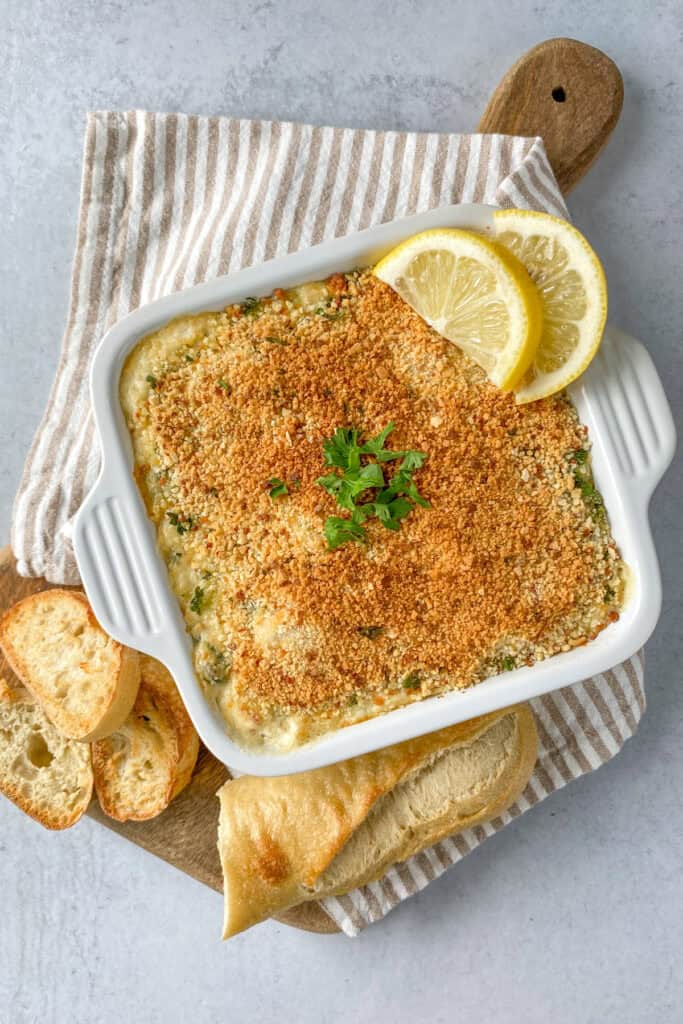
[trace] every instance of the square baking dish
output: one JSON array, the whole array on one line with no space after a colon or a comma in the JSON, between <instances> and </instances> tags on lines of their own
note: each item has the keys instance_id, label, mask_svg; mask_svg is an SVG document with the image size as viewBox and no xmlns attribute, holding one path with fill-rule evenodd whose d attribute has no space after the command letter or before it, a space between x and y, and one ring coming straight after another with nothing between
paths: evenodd
<instances>
[{"instance_id":1,"label":"square baking dish","mask_svg":"<svg viewBox=\"0 0 683 1024\"><path fill-rule=\"evenodd\" d=\"M93 412L102 450L102 466L98 480L79 511L73 530L75 552L86 593L103 628L119 641L158 659L170 669L201 739L217 758L237 771L260 775L279 775L310 769L368 752L565 686L607 670L635 653L653 632L661 607L660 573L648 518L649 497L672 459L676 435L671 413L655 366L642 344L609 326L592 366L569 390L581 420L588 427L595 481L604 498L614 537L630 570L626 603L620 618L587 645L479 683L465 690L430 698L337 731L286 753L247 751L228 735L222 717L208 705L193 671L190 643L177 601L168 585L166 568L156 548L155 530L133 477L132 447L118 398L119 378L127 354L141 338L179 315L219 309L252 295L259 296L373 263L401 240L430 227L461 227L493 233L492 207L456 204L383 225L184 290L136 310L117 323L104 337L94 356L90 379Z\"/></svg>"}]
</instances>

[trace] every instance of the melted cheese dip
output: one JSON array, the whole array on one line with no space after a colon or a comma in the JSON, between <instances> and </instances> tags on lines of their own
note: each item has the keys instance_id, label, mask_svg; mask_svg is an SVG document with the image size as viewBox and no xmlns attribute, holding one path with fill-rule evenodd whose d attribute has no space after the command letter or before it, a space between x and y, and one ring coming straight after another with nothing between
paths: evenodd
<instances>
[{"instance_id":1,"label":"melted cheese dip","mask_svg":"<svg viewBox=\"0 0 683 1024\"><path fill-rule=\"evenodd\" d=\"M216 312L182 318L141 340L125 362L119 394L134 448L135 473L194 646L194 668L208 700L218 707L234 740L247 747L284 751L339 728L432 695L467 686L509 670L584 644L617 617L622 600L624 572L601 500L592 483L586 432L565 395L517 408L512 397L489 384L478 366L428 327L390 288L363 270ZM322 530L328 517L345 514L316 480L325 473L322 444L340 427L355 427L363 439L379 433L391 420L396 424L389 447L424 451L428 458L414 478L431 508L415 507L394 532L369 519L366 541L329 550ZM286 485L274 497L275 480Z\"/></svg>"}]
</instances>

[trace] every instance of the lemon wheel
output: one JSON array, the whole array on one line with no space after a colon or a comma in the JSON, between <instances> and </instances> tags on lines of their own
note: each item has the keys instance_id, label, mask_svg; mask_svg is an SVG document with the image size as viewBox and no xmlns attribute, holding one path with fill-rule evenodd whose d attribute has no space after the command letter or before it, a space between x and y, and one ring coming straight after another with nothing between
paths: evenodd
<instances>
[{"instance_id":1,"label":"lemon wheel","mask_svg":"<svg viewBox=\"0 0 683 1024\"><path fill-rule=\"evenodd\" d=\"M515 387L531 367L541 335L542 312L536 289L522 263L506 249L476 234L457 229L437 229L423 232L406 240L384 257L374 269L375 275L389 285L439 333L455 344L483 368L492 382L502 389L509 390Z\"/></svg>"},{"instance_id":2,"label":"lemon wheel","mask_svg":"<svg viewBox=\"0 0 683 1024\"><path fill-rule=\"evenodd\" d=\"M501 210L494 213L496 241L522 262L537 288L543 311L543 328L537 349L529 367L516 389L516 402L526 403L548 396L565 388L585 370L599 347L607 315L607 290L603 269L595 253L583 235L567 222L547 214L518 210Z\"/></svg>"}]
</instances>

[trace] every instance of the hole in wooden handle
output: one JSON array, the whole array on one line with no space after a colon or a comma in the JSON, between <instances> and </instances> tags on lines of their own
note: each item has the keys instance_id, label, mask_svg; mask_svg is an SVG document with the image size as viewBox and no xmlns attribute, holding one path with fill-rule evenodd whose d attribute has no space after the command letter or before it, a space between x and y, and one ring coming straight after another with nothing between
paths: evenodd
<instances>
[{"instance_id":1,"label":"hole in wooden handle","mask_svg":"<svg viewBox=\"0 0 683 1024\"><path fill-rule=\"evenodd\" d=\"M479 132L543 138L547 154L563 193L568 192L584 174L606 142L619 117L623 100L623 83L618 68L605 54L595 48L571 39L551 39L539 44L521 57L506 74L494 92L479 123ZM560 111L555 103L565 104Z\"/></svg>"}]
</instances>

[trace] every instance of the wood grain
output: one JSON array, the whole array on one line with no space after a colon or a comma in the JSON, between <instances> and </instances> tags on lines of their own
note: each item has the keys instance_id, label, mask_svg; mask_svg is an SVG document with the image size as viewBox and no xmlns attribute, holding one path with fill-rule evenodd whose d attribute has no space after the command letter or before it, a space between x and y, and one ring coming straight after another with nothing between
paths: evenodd
<instances>
[{"instance_id":1,"label":"wood grain","mask_svg":"<svg viewBox=\"0 0 683 1024\"><path fill-rule=\"evenodd\" d=\"M619 118L623 103L623 79L615 63L598 49L572 39L558 38L543 42L526 53L506 74L494 92L479 123L480 132L542 137L550 162L563 193L569 192L586 172L606 143Z\"/></svg>"},{"instance_id":2,"label":"wood grain","mask_svg":"<svg viewBox=\"0 0 683 1024\"><path fill-rule=\"evenodd\" d=\"M222 892L222 875L216 842L219 806L215 793L229 776L228 770L202 747L192 781L163 814L149 821L120 823L106 817L94 798L88 812L90 817L218 892ZM25 579L16 574L15 561L8 546L0 550L0 614L24 597L53 587L43 579ZM316 902L293 908L277 918L283 923L318 933L332 933L338 931L337 926ZM4 676L11 685L18 682L0 651L0 676Z\"/></svg>"}]
</instances>

